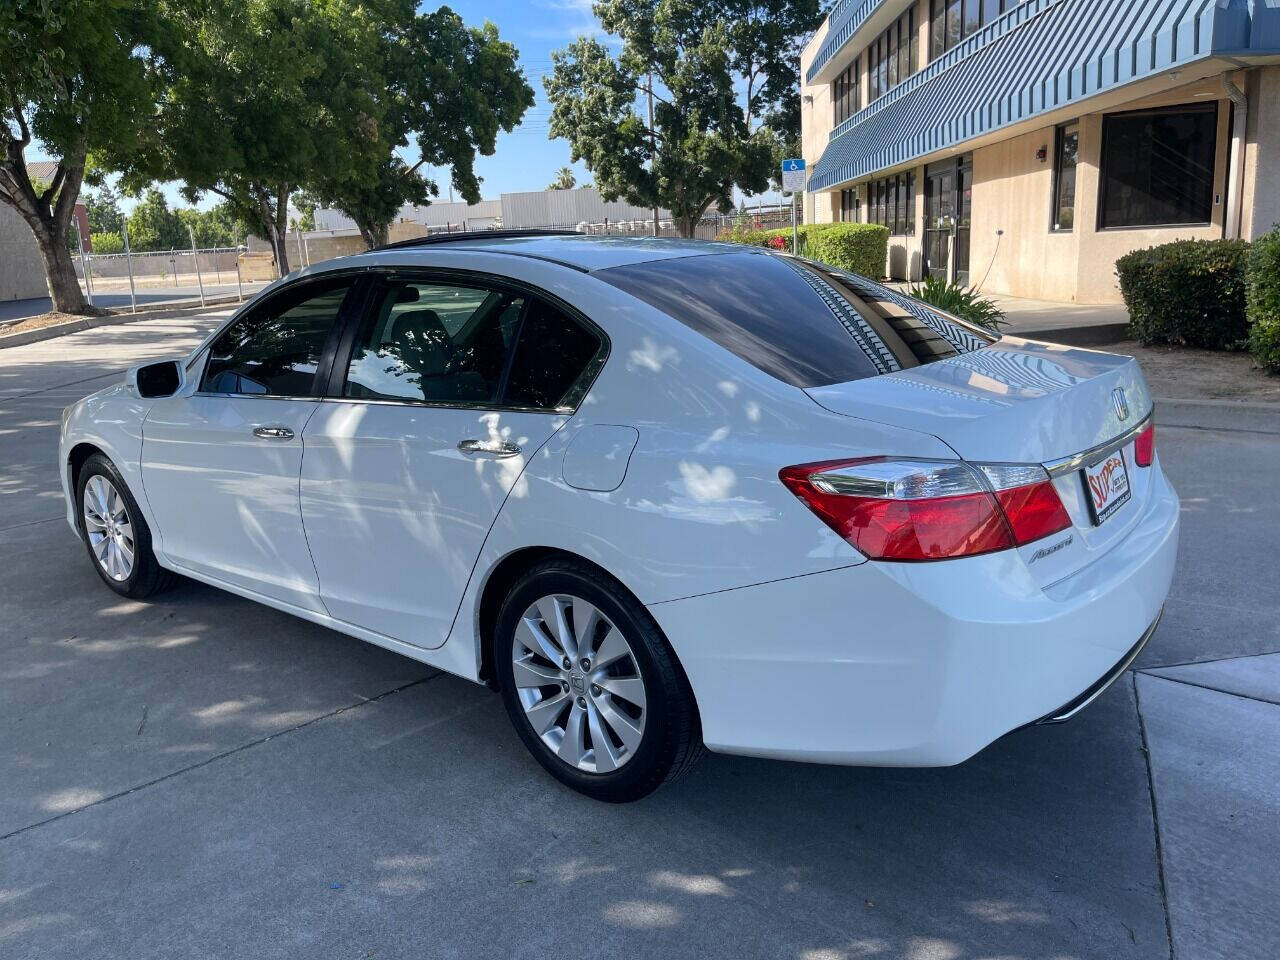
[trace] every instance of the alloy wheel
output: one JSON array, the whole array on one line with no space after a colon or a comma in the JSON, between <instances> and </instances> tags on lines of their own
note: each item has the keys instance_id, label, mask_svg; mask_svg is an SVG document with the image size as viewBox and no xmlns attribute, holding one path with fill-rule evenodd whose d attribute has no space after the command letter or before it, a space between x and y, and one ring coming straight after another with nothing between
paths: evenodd
<instances>
[{"instance_id":1,"label":"alloy wheel","mask_svg":"<svg viewBox=\"0 0 1280 960\"><path fill-rule=\"evenodd\" d=\"M83 495L83 512L84 526L90 546L103 572L114 581L125 582L132 573L136 547L133 528L124 500L108 478L96 473L86 483Z\"/></svg>"},{"instance_id":2,"label":"alloy wheel","mask_svg":"<svg viewBox=\"0 0 1280 960\"><path fill-rule=\"evenodd\" d=\"M543 597L527 607L516 628L511 651L516 692L529 724L549 750L570 766L589 773L611 773L632 759L643 738L647 713L644 683L631 645L621 631L595 606L577 596L557 594Z\"/></svg>"}]
</instances>

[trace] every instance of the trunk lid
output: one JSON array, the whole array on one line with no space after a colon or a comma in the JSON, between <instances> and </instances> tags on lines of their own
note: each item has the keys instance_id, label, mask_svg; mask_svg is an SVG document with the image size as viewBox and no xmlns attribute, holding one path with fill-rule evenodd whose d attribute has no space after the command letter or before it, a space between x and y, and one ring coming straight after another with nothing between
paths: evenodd
<instances>
[{"instance_id":1,"label":"trunk lid","mask_svg":"<svg viewBox=\"0 0 1280 960\"><path fill-rule=\"evenodd\" d=\"M1102 446L1132 431L1152 410L1150 393L1137 361L1130 357L1006 336L988 347L889 374L806 390L814 401L837 414L881 422L937 436L966 461L1049 464ZM1152 493L1154 468L1136 467L1132 438L1122 446L1131 497L1100 524L1095 522L1083 468L1098 461L1098 456L1053 477L1054 486L1072 519L1073 527L1018 549L1041 585L1051 584L1083 568L1116 544L1135 525Z\"/></svg>"}]
</instances>

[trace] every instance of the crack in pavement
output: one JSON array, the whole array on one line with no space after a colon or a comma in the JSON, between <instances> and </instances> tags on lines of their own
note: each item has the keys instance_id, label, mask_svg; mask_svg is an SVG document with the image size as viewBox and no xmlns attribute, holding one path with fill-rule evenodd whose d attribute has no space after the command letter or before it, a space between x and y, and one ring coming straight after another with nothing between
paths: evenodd
<instances>
[{"instance_id":1,"label":"crack in pavement","mask_svg":"<svg viewBox=\"0 0 1280 960\"><path fill-rule=\"evenodd\" d=\"M1149 669L1165 669L1163 668L1144 668L1133 672L1152 678L1194 687L1245 700L1254 702L1280 706L1280 701L1265 698L1242 693L1235 692L1192 680L1171 677L1149 672ZM1219 661L1204 661L1204 663L1211 663ZM1226 659L1237 659L1235 658L1222 658Z\"/></svg>"},{"instance_id":2,"label":"crack in pavement","mask_svg":"<svg viewBox=\"0 0 1280 960\"><path fill-rule=\"evenodd\" d=\"M1164 913L1170 960L1175 960L1175 948L1161 834L1149 743L1137 683L1137 671L1130 671L1135 707L1146 770L1153 829L1155 850L1161 899Z\"/></svg>"},{"instance_id":3,"label":"crack in pavement","mask_svg":"<svg viewBox=\"0 0 1280 960\"><path fill-rule=\"evenodd\" d=\"M447 675L442 671L437 670L427 676L406 683L370 698L364 698L331 711L311 718L296 725L273 733L206 758L197 762L75 808L37 822L20 827L0 836L0 841L7 840L36 828L56 822L84 811L141 791L205 766L346 712L377 702L411 688Z\"/></svg>"}]
</instances>

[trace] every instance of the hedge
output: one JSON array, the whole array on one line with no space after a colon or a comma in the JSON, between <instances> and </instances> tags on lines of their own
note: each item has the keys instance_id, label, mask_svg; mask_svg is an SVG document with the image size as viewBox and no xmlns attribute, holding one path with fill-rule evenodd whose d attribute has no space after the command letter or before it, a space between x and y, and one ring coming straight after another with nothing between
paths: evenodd
<instances>
[{"instance_id":1,"label":"hedge","mask_svg":"<svg viewBox=\"0 0 1280 960\"><path fill-rule=\"evenodd\" d=\"M1259 365L1273 372L1280 373L1280 224L1253 242L1249 252L1246 270L1246 313L1250 326L1249 348Z\"/></svg>"},{"instance_id":2,"label":"hedge","mask_svg":"<svg viewBox=\"0 0 1280 960\"><path fill-rule=\"evenodd\" d=\"M800 237L800 255L874 279L883 278L885 271L889 233L885 226L863 223L825 223L801 225L798 229ZM738 228L722 233L718 238L723 241L743 243L790 252L792 231L790 227L770 230L755 230Z\"/></svg>"},{"instance_id":3,"label":"hedge","mask_svg":"<svg viewBox=\"0 0 1280 960\"><path fill-rule=\"evenodd\" d=\"M1240 240L1183 240L1131 252L1115 261L1121 292L1130 315L1129 333L1143 344L1168 343L1215 349L1240 349L1249 336L1249 322L1245 312L1245 265L1249 244Z\"/></svg>"}]
</instances>

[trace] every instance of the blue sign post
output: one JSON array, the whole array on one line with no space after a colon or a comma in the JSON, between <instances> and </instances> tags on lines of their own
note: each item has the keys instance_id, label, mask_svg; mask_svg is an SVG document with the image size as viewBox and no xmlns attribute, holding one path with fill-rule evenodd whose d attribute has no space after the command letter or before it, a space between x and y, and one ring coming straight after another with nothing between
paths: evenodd
<instances>
[{"instance_id":1,"label":"blue sign post","mask_svg":"<svg viewBox=\"0 0 1280 960\"><path fill-rule=\"evenodd\" d=\"M806 178L806 166L804 158L787 158L782 161L781 168L783 191L791 194L792 200L793 235L791 251L793 255L798 255L797 196L798 192L804 189Z\"/></svg>"}]
</instances>

